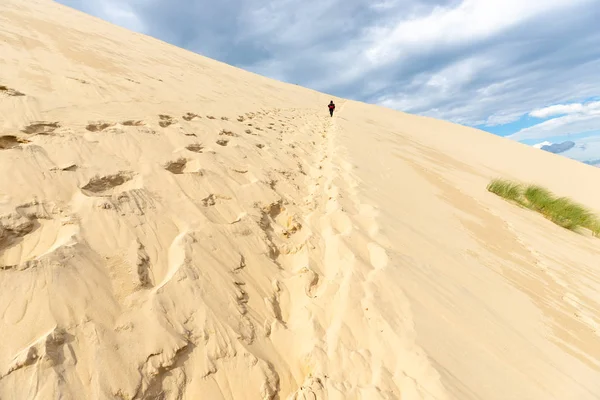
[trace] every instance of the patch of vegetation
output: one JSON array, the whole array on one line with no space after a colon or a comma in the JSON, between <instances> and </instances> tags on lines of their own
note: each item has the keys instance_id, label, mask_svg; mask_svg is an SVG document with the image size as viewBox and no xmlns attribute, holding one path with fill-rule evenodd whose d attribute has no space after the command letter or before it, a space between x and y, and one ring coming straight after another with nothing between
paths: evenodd
<instances>
[{"instance_id":1,"label":"patch of vegetation","mask_svg":"<svg viewBox=\"0 0 600 400\"><path fill-rule=\"evenodd\" d=\"M507 199L518 202L520 197L521 197L523 188L520 184L515 183L508 181L499 179L495 179L488 185L487 190Z\"/></svg>"},{"instance_id":2,"label":"patch of vegetation","mask_svg":"<svg viewBox=\"0 0 600 400\"><path fill-rule=\"evenodd\" d=\"M524 185L501 179L494 179L487 185L487 190L497 195L531 210L538 212L556 224L564 228L571 230L575 230L578 228L584 228L588 229L596 236L600 236L600 219L585 207L566 197L556 197L552 192L547 189L537 185Z\"/></svg>"}]
</instances>

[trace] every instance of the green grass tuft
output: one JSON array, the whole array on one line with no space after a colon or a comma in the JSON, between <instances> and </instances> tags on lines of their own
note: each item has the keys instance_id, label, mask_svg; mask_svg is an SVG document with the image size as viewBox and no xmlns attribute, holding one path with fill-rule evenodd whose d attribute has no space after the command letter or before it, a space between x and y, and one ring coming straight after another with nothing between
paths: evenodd
<instances>
[{"instance_id":1,"label":"green grass tuft","mask_svg":"<svg viewBox=\"0 0 600 400\"><path fill-rule=\"evenodd\" d=\"M523 189L521 185L504 180L500 179L496 179L491 181L487 188L489 191L498 195L506 199L515 201L519 202L522 195L522 191Z\"/></svg>"},{"instance_id":2,"label":"green grass tuft","mask_svg":"<svg viewBox=\"0 0 600 400\"><path fill-rule=\"evenodd\" d=\"M543 214L557 224L568 229L575 229L579 227L592 227L596 222L596 218L589 210L567 198L559 198L550 202L548 206L544 209Z\"/></svg>"},{"instance_id":3,"label":"green grass tuft","mask_svg":"<svg viewBox=\"0 0 600 400\"><path fill-rule=\"evenodd\" d=\"M487 190L493 193L508 200L513 201L525 207L540 213L556 224L570 230L574 230L581 227L589 229L596 236L600 236L600 219L585 207L566 197L555 197L554 194L547 189L537 185L532 185L524 186L520 184L501 179L494 179L488 185Z\"/></svg>"},{"instance_id":4,"label":"green grass tuft","mask_svg":"<svg viewBox=\"0 0 600 400\"><path fill-rule=\"evenodd\" d=\"M524 193L524 197L528 204L528 206L534 210L542 213L550 207L551 207L554 200L554 197L550 191L542 187L535 185L530 185L525 189Z\"/></svg>"}]
</instances>

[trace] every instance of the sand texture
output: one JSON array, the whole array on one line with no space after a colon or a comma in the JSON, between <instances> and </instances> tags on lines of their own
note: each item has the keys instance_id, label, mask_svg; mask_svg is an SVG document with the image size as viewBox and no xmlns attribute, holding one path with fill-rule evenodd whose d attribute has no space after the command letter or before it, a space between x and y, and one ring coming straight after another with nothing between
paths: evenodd
<instances>
[{"instance_id":1,"label":"sand texture","mask_svg":"<svg viewBox=\"0 0 600 400\"><path fill-rule=\"evenodd\" d=\"M169 399L347 400L351 399L504 400L592 400L600 397L600 239L563 229L538 214L505 201L485 189L491 178L500 177L538 183L600 212L600 169L473 129L338 98L252 74L93 18L48 0L3 0L0 7L0 399ZM330 119L326 106L332 98L338 106Z\"/></svg>"}]
</instances>

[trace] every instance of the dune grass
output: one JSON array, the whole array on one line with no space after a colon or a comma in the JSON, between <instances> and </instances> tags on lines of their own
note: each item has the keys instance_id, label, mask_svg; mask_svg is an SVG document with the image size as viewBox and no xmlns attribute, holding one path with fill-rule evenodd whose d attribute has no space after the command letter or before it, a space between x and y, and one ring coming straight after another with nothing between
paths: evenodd
<instances>
[{"instance_id":1,"label":"dune grass","mask_svg":"<svg viewBox=\"0 0 600 400\"><path fill-rule=\"evenodd\" d=\"M575 230L579 228L584 228L588 229L596 236L600 236L600 219L585 207L566 197L556 197L552 192L547 189L537 185L525 185L501 179L494 179L488 184L487 190L497 195L534 211L538 212L561 227L571 230Z\"/></svg>"},{"instance_id":2,"label":"dune grass","mask_svg":"<svg viewBox=\"0 0 600 400\"><path fill-rule=\"evenodd\" d=\"M522 195L523 190L522 185L508 181L499 179L494 179L488 186L489 191L498 195L504 198L514 201L519 202Z\"/></svg>"}]
</instances>

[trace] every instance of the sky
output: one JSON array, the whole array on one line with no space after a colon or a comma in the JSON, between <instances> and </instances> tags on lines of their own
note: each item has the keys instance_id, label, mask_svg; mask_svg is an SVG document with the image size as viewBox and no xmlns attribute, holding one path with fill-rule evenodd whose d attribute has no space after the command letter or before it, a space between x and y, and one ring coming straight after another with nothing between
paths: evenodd
<instances>
[{"instance_id":1,"label":"sky","mask_svg":"<svg viewBox=\"0 0 600 400\"><path fill-rule=\"evenodd\" d=\"M477 128L530 145L574 141L576 146L560 154L583 161L600 160L600 0L219 0L57 0L62 3L129 29L146 34L217 60L270 77L346 98L377 104L406 112L434 117Z\"/></svg>"}]
</instances>

